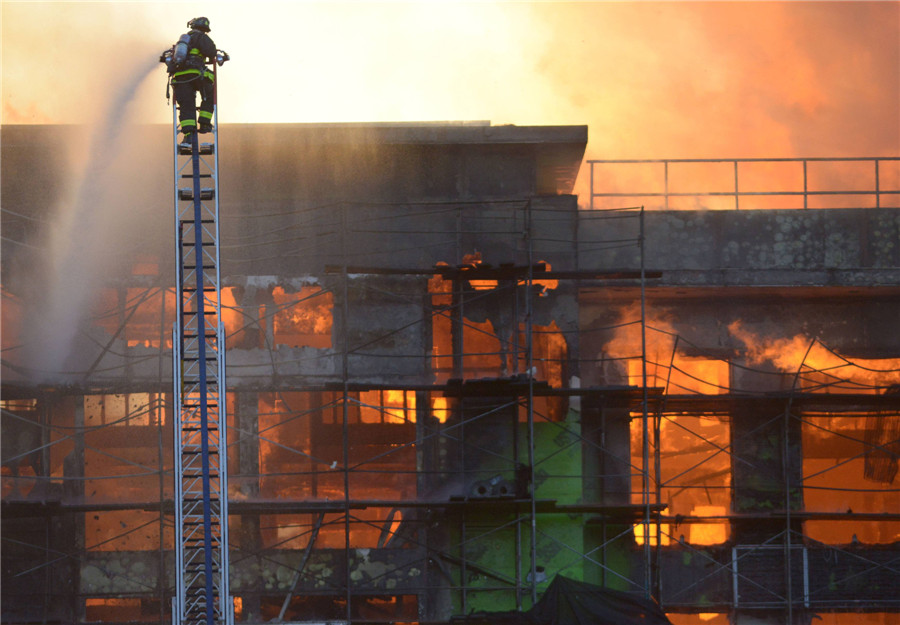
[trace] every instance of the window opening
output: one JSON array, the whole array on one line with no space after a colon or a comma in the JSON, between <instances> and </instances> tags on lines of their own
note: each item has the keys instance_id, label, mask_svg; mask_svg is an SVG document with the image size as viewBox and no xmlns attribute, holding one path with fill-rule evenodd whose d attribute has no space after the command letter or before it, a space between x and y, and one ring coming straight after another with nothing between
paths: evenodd
<instances>
[{"instance_id":1,"label":"window opening","mask_svg":"<svg viewBox=\"0 0 900 625\"><path fill-rule=\"evenodd\" d=\"M725 543L731 533L727 517L731 510L732 489L730 447L730 420L725 414L676 414L666 413L661 416L659 423L659 476L654 476L655 469L651 466L651 489L659 481L660 503L667 506L664 513L667 517L680 516L685 520L677 525L663 524L662 546L677 540L702 546ZM640 413L632 413L631 428L631 444L632 464L636 469L632 476L632 503L642 504L643 423ZM639 522L635 527L635 540L643 545L644 526ZM651 450L657 446L654 428L651 424ZM655 544L656 537L651 533L651 544ZM651 493L651 501L656 493Z\"/></svg>"},{"instance_id":2,"label":"window opening","mask_svg":"<svg viewBox=\"0 0 900 625\"><path fill-rule=\"evenodd\" d=\"M873 446L866 441L873 421L879 417L878 413L807 413L802 416L803 482L803 498L806 511L847 515L847 520L833 519L807 520L804 525L805 534L813 539L826 544L887 544L900 540L900 521L853 518L852 514L874 514L900 510L900 482L895 473L888 482L874 478L866 467L867 452L872 452ZM882 450L895 453L897 442L892 446L881 446ZM891 418L889 414L879 418Z\"/></svg>"}]
</instances>

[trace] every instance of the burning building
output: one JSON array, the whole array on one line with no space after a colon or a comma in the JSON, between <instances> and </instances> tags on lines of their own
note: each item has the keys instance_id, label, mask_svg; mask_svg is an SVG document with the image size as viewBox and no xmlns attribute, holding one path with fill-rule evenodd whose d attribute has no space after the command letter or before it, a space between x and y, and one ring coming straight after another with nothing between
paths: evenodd
<instances>
[{"instance_id":1,"label":"burning building","mask_svg":"<svg viewBox=\"0 0 900 625\"><path fill-rule=\"evenodd\" d=\"M900 339L896 330L900 279L900 158L723 161L583 162L588 128L452 124L234 125L220 129L223 317L226 334L231 580L237 622L449 623L489 618L484 613L529 609L558 576L656 599L674 623L900 623L900 479ZM175 307L169 167L145 156L170 151L167 127L138 128L117 161L85 172L79 184L62 146L77 154L85 139L72 127L3 126L2 612L5 623L169 622L174 583L171 329ZM90 258L98 280L60 284L41 294L40 268L54 252L39 232L74 195L88 221L64 267ZM117 167L141 164L141 176L117 187ZM579 170L591 180L581 209L573 190ZM83 182L107 175L110 191Z\"/></svg>"}]
</instances>

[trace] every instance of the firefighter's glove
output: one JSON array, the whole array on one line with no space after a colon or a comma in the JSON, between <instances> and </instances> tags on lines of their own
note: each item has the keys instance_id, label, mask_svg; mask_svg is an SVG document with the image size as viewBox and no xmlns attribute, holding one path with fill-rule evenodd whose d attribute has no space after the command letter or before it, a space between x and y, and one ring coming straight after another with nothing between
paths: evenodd
<instances>
[{"instance_id":1,"label":"firefighter's glove","mask_svg":"<svg viewBox=\"0 0 900 625\"><path fill-rule=\"evenodd\" d=\"M216 60L217 64L221 67L225 62L230 60L230 56L225 52L220 49L217 53Z\"/></svg>"}]
</instances>

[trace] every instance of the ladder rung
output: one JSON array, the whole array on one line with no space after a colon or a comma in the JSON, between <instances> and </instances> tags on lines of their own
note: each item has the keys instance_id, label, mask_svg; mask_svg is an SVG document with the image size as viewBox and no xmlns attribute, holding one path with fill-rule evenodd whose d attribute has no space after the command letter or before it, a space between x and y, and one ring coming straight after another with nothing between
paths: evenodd
<instances>
[{"instance_id":1,"label":"ladder rung","mask_svg":"<svg viewBox=\"0 0 900 625\"><path fill-rule=\"evenodd\" d=\"M201 155L208 155L214 153L214 144L210 143L200 143L198 146L198 153ZM178 144L178 153L181 155L192 155L192 150L190 145Z\"/></svg>"},{"instance_id":2,"label":"ladder rung","mask_svg":"<svg viewBox=\"0 0 900 625\"><path fill-rule=\"evenodd\" d=\"M192 188L180 188L178 191L178 196L181 201L189 201L194 199L194 193ZM202 188L200 191L200 200L210 200L214 198L215 193L213 188Z\"/></svg>"},{"instance_id":3,"label":"ladder rung","mask_svg":"<svg viewBox=\"0 0 900 625\"><path fill-rule=\"evenodd\" d=\"M182 226L193 225L197 222L193 219L186 220L184 219L179 221ZM215 220L211 219L200 219L200 223L208 224L215 223Z\"/></svg>"},{"instance_id":4,"label":"ladder rung","mask_svg":"<svg viewBox=\"0 0 900 625\"><path fill-rule=\"evenodd\" d=\"M193 178L193 174L189 174L183 173L181 176L182 179L191 179ZM200 178L212 178L212 174L198 174L199 179Z\"/></svg>"},{"instance_id":5,"label":"ladder rung","mask_svg":"<svg viewBox=\"0 0 900 625\"><path fill-rule=\"evenodd\" d=\"M205 571L205 564L200 564L196 565L191 565L185 566L185 572L190 573L200 573ZM201 588L201 589L195 591L198 596L202 593L205 593L205 590ZM212 572L217 574L218 570L218 567L214 566L211 569Z\"/></svg>"}]
</instances>

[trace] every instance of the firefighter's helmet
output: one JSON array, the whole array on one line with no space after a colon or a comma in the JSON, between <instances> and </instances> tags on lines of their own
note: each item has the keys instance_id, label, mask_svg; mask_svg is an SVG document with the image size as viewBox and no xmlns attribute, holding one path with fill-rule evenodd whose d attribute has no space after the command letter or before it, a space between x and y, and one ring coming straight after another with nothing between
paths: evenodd
<instances>
[{"instance_id":1,"label":"firefighter's helmet","mask_svg":"<svg viewBox=\"0 0 900 625\"><path fill-rule=\"evenodd\" d=\"M198 17L191 20L187 23L187 26L192 29L199 30L207 33L210 32L210 23L208 18L204 17Z\"/></svg>"}]
</instances>

